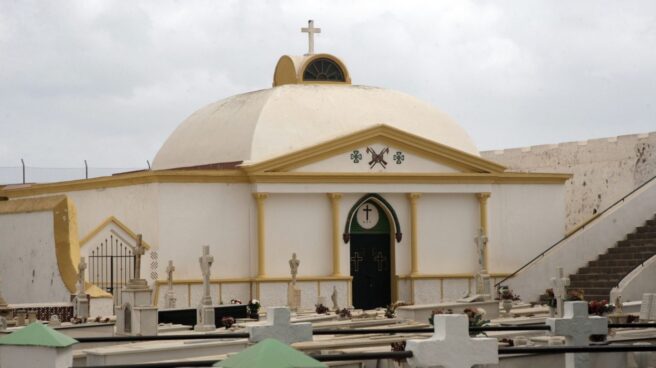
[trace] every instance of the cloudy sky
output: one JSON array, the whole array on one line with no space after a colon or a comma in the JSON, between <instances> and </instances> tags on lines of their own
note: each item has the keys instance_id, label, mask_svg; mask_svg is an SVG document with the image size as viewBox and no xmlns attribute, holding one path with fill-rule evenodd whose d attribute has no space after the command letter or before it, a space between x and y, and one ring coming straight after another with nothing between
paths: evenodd
<instances>
[{"instance_id":1,"label":"cloudy sky","mask_svg":"<svg viewBox=\"0 0 656 368\"><path fill-rule=\"evenodd\" d=\"M17 166L23 157L29 166L56 167L79 167L85 158L94 167L144 167L175 127L195 110L211 102L234 94L270 87L275 62L283 54L303 54L307 49L307 36L299 31L311 17L322 30L316 41L317 51L334 53L347 62L354 83L396 89L427 100L459 121L482 150L579 140L656 130L656 1L649 1L378 1L65 1L0 0L0 166Z\"/></svg>"}]
</instances>

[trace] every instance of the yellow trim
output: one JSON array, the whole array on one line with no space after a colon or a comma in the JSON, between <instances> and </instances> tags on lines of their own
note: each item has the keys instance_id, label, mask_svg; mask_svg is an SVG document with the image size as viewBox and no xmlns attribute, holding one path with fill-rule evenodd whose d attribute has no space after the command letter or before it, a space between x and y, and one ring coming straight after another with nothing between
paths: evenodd
<instances>
[{"instance_id":1,"label":"yellow trim","mask_svg":"<svg viewBox=\"0 0 656 368\"><path fill-rule=\"evenodd\" d=\"M257 213L257 235L258 257L258 278L264 278L266 275L266 268L265 233L266 229L265 222L265 210L264 201L267 199L268 195L267 193L253 193L254 198L256 199Z\"/></svg>"},{"instance_id":2,"label":"yellow trim","mask_svg":"<svg viewBox=\"0 0 656 368\"><path fill-rule=\"evenodd\" d=\"M288 171L361 146L378 142L399 147L435 161L441 162L451 166L473 172L484 173L499 173L505 170L504 166L482 158L389 126L382 124L327 141L308 148L299 150L258 163L242 166L248 173L261 172L273 172Z\"/></svg>"},{"instance_id":3,"label":"yellow trim","mask_svg":"<svg viewBox=\"0 0 656 368\"><path fill-rule=\"evenodd\" d=\"M109 293L95 285L88 282L86 282L85 285L85 294L86 294L93 298L113 298L112 294Z\"/></svg>"},{"instance_id":4,"label":"yellow trim","mask_svg":"<svg viewBox=\"0 0 656 368\"><path fill-rule=\"evenodd\" d=\"M60 182L43 184L35 184L4 187L0 190L0 194L12 198L64 192L89 190L155 183L248 183L249 179L242 170L163 170L161 171L146 171L95 178Z\"/></svg>"},{"instance_id":5,"label":"yellow trim","mask_svg":"<svg viewBox=\"0 0 656 368\"><path fill-rule=\"evenodd\" d=\"M340 59L333 55L324 53L293 57L284 54L278 61L275 68L273 80L273 87L289 84L331 84L335 85L340 84L351 84L350 74L344 63ZM303 75L305 70L310 63L319 58L325 58L334 61L343 70L345 81L303 81Z\"/></svg>"},{"instance_id":6,"label":"yellow trim","mask_svg":"<svg viewBox=\"0 0 656 368\"><path fill-rule=\"evenodd\" d=\"M491 194L490 192L484 192L480 193L477 193L476 196L479 202L480 226L485 237L488 237L488 242L489 242L488 229L488 208L487 204ZM488 255L489 243L484 248L483 261L485 270L489 270Z\"/></svg>"},{"instance_id":7,"label":"yellow trim","mask_svg":"<svg viewBox=\"0 0 656 368\"><path fill-rule=\"evenodd\" d=\"M408 197L410 204L410 213L411 235L410 233L411 241L411 275L415 275L419 274L418 263L418 228L417 201L421 194L419 193L409 193Z\"/></svg>"},{"instance_id":8,"label":"yellow trim","mask_svg":"<svg viewBox=\"0 0 656 368\"><path fill-rule=\"evenodd\" d=\"M303 63L299 67L297 71L297 83L300 84L351 84L350 74L346 66L340 59L333 55L325 53L318 54L313 54L303 60ZM307 66L315 60L320 58L325 58L335 62L341 68L344 75L345 80L344 82L338 81L305 81L303 78L304 71L306 70Z\"/></svg>"},{"instance_id":9,"label":"yellow trim","mask_svg":"<svg viewBox=\"0 0 656 368\"><path fill-rule=\"evenodd\" d=\"M118 227L126 233L136 242L137 240L137 234L135 233L124 224L115 217L114 216L110 216L102 222L102 223L92 230L85 236L80 241L80 248L84 247L86 244L88 242L107 226L112 223ZM146 242L142 240L142 245L148 250L152 247Z\"/></svg>"},{"instance_id":10,"label":"yellow trim","mask_svg":"<svg viewBox=\"0 0 656 368\"><path fill-rule=\"evenodd\" d=\"M250 175L253 183L336 183L340 184L355 183L396 184L561 184L571 178L571 174L547 173L503 173L495 174L473 173L311 173L282 172L278 173L255 173Z\"/></svg>"},{"instance_id":11,"label":"yellow trim","mask_svg":"<svg viewBox=\"0 0 656 368\"><path fill-rule=\"evenodd\" d=\"M341 274L340 267L340 245L341 247L340 222L339 215L341 194L337 193L327 193L331 203L332 221L332 254L333 272L333 276L338 276Z\"/></svg>"},{"instance_id":12,"label":"yellow trim","mask_svg":"<svg viewBox=\"0 0 656 368\"><path fill-rule=\"evenodd\" d=\"M76 287L78 272L78 263L80 260L80 253L79 244L77 236L77 213L74 205L65 195L64 198L53 208L54 228L56 257L61 278L68 290L72 293L76 292Z\"/></svg>"}]
</instances>

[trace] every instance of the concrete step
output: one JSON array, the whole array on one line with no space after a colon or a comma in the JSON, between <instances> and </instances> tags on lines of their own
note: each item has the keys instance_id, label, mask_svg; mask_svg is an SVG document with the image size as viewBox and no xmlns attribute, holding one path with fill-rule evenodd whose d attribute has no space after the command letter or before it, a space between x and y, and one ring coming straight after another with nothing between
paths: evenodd
<instances>
[{"instance_id":1,"label":"concrete step","mask_svg":"<svg viewBox=\"0 0 656 368\"><path fill-rule=\"evenodd\" d=\"M579 289L580 288L611 288L616 286L619 280L618 281L606 280L588 280L584 281L572 281L569 288Z\"/></svg>"},{"instance_id":2,"label":"concrete step","mask_svg":"<svg viewBox=\"0 0 656 368\"><path fill-rule=\"evenodd\" d=\"M615 267L627 267L629 266L634 267L640 263L633 259L611 259L607 260L601 259L597 259L599 260L592 261L588 263L588 267L608 267L606 266Z\"/></svg>"},{"instance_id":3,"label":"concrete step","mask_svg":"<svg viewBox=\"0 0 656 368\"><path fill-rule=\"evenodd\" d=\"M643 244L644 245L637 245L621 246L608 249L608 253L612 254L623 253L649 252L656 254L656 244L651 245L651 244L647 245ZM632 243L638 240L631 240Z\"/></svg>"},{"instance_id":4,"label":"concrete step","mask_svg":"<svg viewBox=\"0 0 656 368\"><path fill-rule=\"evenodd\" d=\"M617 282L617 281L622 279L627 273L606 273L602 274L586 273L578 273L569 276L571 282L575 282L592 280L609 281Z\"/></svg>"},{"instance_id":5,"label":"concrete step","mask_svg":"<svg viewBox=\"0 0 656 368\"><path fill-rule=\"evenodd\" d=\"M587 287L585 288L578 288L583 290L585 296L586 295L609 295L610 293L611 288L609 287ZM572 289L571 286L570 289Z\"/></svg>"},{"instance_id":6,"label":"concrete step","mask_svg":"<svg viewBox=\"0 0 656 368\"><path fill-rule=\"evenodd\" d=\"M656 232L656 226L654 225L647 225L645 226L641 226L636 229L636 232L641 233L652 232Z\"/></svg>"},{"instance_id":7,"label":"concrete step","mask_svg":"<svg viewBox=\"0 0 656 368\"><path fill-rule=\"evenodd\" d=\"M651 220L647 220L646 223L647 226L656 226L656 219L649 219Z\"/></svg>"},{"instance_id":8,"label":"concrete step","mask_svg":"<svg viewBox=\"0 0 656 368\"><path fill-rule=\"evenodd\" d=\"M628 239L651 239L656 240L656 232L645 232L641 233L635 232L637 233L628 234Z\"/></svg>"},{"instance_id":9,"label":"concrete step","mask_svg":"<svg viewBox=\"0 0 656 368\"><path fill-rule=\"evenodd\" d=\"M577 273L582 274L598 274L602 275L613 274L626 274L635 268L634 266L615 266L593 267L587 266L579 269Z\"/></svg>"},{"instance_id":10,"label":"concrete step","mask_svg":"<svg viewBox=\"0 0 656 368\"><path fill-rule=\"evenodd\" d=\"M599 260L636 260L636 264L638 264L654 255L655 254L651 252L647 252L635 251L637 252L613 253L609 253L603 254L598 257Z\"/></svg>"},{"instance_id":11,"label":"concrete step","mask_svg":"<svg viewBox=\"0 0 656 368\"><path fill-rule=\"evenodd\" d=\"M602 294L594 295L584 294L584 299L589 302L590 301L594 301L592 300L599 301L604 300L608 301L610 296L610 293L606 293L608 294Z\"/></svg>"},{"instance_id":12,"label":"concrete step","mask_svg":"<svg viewBox=\"0 0 656 368\"><path fill-rule=\"evenodd\" d=\"M617 244L618 247L636 247L647 246L656 245L656 239L642 238L638 239L631 239L618 241ZM644 234L651 234L649 233L641 233Z\"/></svg>"}]
</instances>

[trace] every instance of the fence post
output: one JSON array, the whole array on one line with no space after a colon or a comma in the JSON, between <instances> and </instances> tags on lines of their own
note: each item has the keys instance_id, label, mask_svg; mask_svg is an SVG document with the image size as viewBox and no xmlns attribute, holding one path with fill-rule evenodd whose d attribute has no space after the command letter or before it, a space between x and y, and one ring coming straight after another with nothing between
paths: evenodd
<instances>
[{"instance_id":1,"label":"fence post","mask_svg":"<svg viewBox=\"0 0 656 368\"><path fill-rule=\"evenodd\" d=\"M26 182L26 177L25 164L23 159L21 157L22 172L22 183L25 184Z\"/></svg>"}]
</instances>

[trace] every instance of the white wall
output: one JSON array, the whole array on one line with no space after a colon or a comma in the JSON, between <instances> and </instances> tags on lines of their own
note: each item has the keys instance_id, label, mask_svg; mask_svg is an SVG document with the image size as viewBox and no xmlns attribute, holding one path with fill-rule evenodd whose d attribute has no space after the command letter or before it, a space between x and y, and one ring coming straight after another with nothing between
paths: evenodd
<instances>
[{"instance_id":1,"label":"white wall","mask_svg":"<svg viewBox=\"0 0 656 368\"><path fill-rule=\"evenodd\" d=\"M332 220L330 200L326 194L270 194L265 204L266 210L266 268L268 276L290 276L290 270L288 262L294 251L301 262L299 269L299 276L308 275L330 275L332 271Z\"/></svg>"},{"instance_id":2,"label":"white wall","mask_svg":"<svg viewBox=\"0 0 656 368\"><path fill-rule=\"evenodd\" d=\"M22 303L51 302L70 302L70 295L61 278L56 257L53 216L51 211L8 214L0 214L0 234L2 234L2 243L0 243L0 277L3 297L11 304Z\"/></svg>"},{"instance_id":3,"label":"white wall","mask_svg":"<svg viewBox=\"0 0 656 368\"><path fill-rule=\"evenodd\" d=\"M637 134L575 142L482 152L481 157L498 162L513 170L545 172L560 172L573 173L574 177L566 182L566 213L568 230L587 220L619 199L641 184L656 175L656 131L648 134Z\"/></svg>"},{"instance_id":4,"label":"white wall","mask_svg":"<svg viewBox=\"0 0 656 368\"><path fill-rule=\"evenodd\" d=\"M165 278L168 260L173 260L176 268L174 279L198 279L202 277L198 259L201 255L203 245L210 245L210 252L214 257L214 263L212 267L212 278L247 277L255 273L256 252L255 233L256 223L255 206L249 185L216 183L208 184L160 184L159 191L159 268L160 280Z\"/></svg>"},{"instance_id":5,"label":"white wall","mask_svg":"<svg viewBox=\"0 0 656 368\"><path fill-rule=\"evenodd\" d=\"M623 204L615 207L603 214L581 230L575 233L517 275L506 282L525 300L534 300L550 286L550 278L556 274L556 267L563 267L565 274L573 274L581 267L585 266L588 262L595 259L618 241L623 239L637 227L643 225L646 220L652 218L656 212L656 182L652 182L626 199Z\"/></svg>"},{"instance_id":6,"label":"white wall","mask_svg":"<svg viewBox=\"0 0 656 368\"><path fill-rule=\"evenodd\" d=\"M495 185L488 201L489 240L488 251L489 272L496 273L509 273L514 271L564 236L565 224L565 208L564 189L562 185L553 185L541 184L539 185Z\"/></svg>"},{"instance_id":7,"label":"white wall","mask_svg":"<svg viewBox=\"0 0 656 368\"><path fill-rule=\"evenodd\" d=\"M420 273L429 274L472 273L476 271L477 258L475 238L478 234L479 224L479 208L478 201L474 194L424 194L418 200L418 267Z\"/></svg>"}]
</instances>

